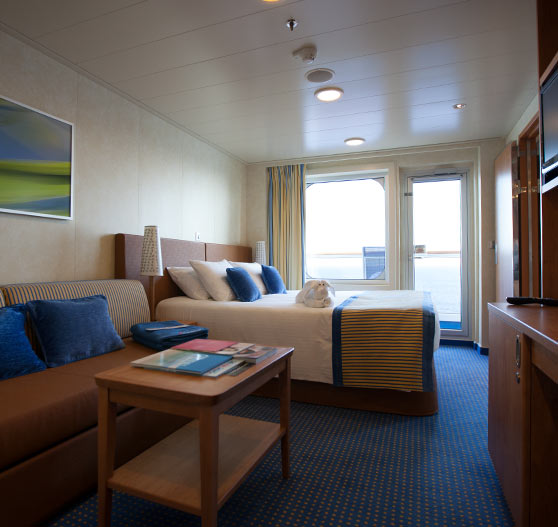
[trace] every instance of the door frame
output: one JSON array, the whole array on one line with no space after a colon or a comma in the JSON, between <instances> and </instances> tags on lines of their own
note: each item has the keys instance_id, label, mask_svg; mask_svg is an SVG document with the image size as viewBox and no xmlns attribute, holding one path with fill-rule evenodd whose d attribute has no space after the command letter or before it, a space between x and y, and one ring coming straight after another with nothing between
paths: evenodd
<instances>
[{"instance_id":1,"label":"door frame","mask_svg":"<svg viewBox=\"0 0 558 527\"><path fill-rule=\"evenodd\" d=\"M461 209L462 213L461 236L461 321L462 325L460 330L452 329L441 329L441 336L448 338L465 338L471 336L472 278L473 267L470 261L470 226L472 221L469 192L469 170L464 168L455 168L455 169L408 171L400 175L401 231L401 283L403 288L414 289L414 271L413 256L414 252L413 239L413 220L412 216L413 206L412 183L418 179L422 182L433 181L461 180Z\"/></svg>"}]
</instances>

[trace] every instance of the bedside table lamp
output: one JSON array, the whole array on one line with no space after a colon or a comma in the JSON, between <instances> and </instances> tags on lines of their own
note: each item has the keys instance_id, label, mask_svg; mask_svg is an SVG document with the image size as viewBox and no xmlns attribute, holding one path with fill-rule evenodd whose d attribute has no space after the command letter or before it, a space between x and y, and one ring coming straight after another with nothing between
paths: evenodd
<instances>
[{"instance_id":1,"label":"bedside table lamp","mask_svg":"<svg viewBox=\"0 0 558 527\"><path fill-rule=\"evenodd\" d=\"M142 250L140 275L149 276L149 302L150 306L151 320L155 320L155 305L154 276L163 276L163 266L162 261L160 240L158 226L145 226Z\"/></svg>"},{"instance_id":2,"label":"bedside table lamp","mask_svg":"<svg viewBox=\"0 0 558 527\"><path fill-rule=\"evenodd\" d=\"M255 245L255 262L261 264L265 265L266 263L266 242L264 241L257 241Z\"/></svg>"}]
</instances>

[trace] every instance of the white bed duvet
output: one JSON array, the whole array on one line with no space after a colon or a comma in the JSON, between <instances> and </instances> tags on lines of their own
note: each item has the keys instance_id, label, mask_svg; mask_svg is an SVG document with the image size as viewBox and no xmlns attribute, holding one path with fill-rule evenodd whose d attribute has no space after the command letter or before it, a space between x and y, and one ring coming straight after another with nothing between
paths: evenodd
<instances>
[{"instance_id":1,"label":"white bed duvet","mask_svg":"<svg viewBox=\"0 0 558 527\"><path fill-rule=\"evenodd\" d=\"M163 300L157 305L156 314L157 320L192 320L209 329L209 337L211 338L278 346L294 346L295 350L291 364L291 374L293 379L298 379L333 384L332 365L332 316L333 308L359 292L351 291L340 291L336 293L334 306L326 308L310 308L294 301L298 291L288 291L287 294L264 295L261 299L254 302L220 302L212 300L194 300L185 296L175 297ZM386 292L378 292L378 300L382 302ZM435 349L439 340L438 328L435 340Z\"/></svg>"}]
</instances>

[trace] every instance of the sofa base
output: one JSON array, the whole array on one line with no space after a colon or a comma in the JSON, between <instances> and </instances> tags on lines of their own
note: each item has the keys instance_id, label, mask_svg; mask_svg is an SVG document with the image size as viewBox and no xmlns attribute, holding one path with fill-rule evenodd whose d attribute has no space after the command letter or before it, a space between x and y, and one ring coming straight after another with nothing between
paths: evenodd
<instances>
[{"instance_id":1,"label":"sofa base","mask_svg":"<svg viewBox=\"0 0 558 527\"><path fill-rule=\"evenodd\" d=\"M94 427L28 460L0 473L0 493L2 504L0 512L0 524L8 526L30 526L39 525L49 519L69 504L96 488L97 480L97 427ZM133 408L117 416L117 436L116 467L122 464L184 425L188 420L182 417Z\"/></svg>"}]
</instances>

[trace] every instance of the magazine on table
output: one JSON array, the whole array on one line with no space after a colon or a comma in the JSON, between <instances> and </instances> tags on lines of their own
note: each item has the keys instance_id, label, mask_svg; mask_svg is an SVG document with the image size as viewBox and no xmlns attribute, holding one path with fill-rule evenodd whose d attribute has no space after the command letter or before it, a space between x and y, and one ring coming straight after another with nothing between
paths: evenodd
<instances>
[{"instance_id":1,"label":"magazine on table","mask_svg":"<svg viewBox=\"0 0 558 527\"><path fill-rule=\"evenodd\" d=\"M185 351L173 348L171 348L131 362L132 366L158 370L198 375L202 375L232 360L227 356L190 351Z\"/></svg>"},{"instance_id":2,"label":"magazine on table","mask_svg":"<svg viewBox=\"0 0 558 527\"><path fill-rule=\"evenodd\" d=\"M288 349L279 347L257 345L252 343L207 339L195 339L175 346L174 349L197 351L205 353L226 356L252 363L257 363L281 350Z\"/></svg>"}]
</instances>

